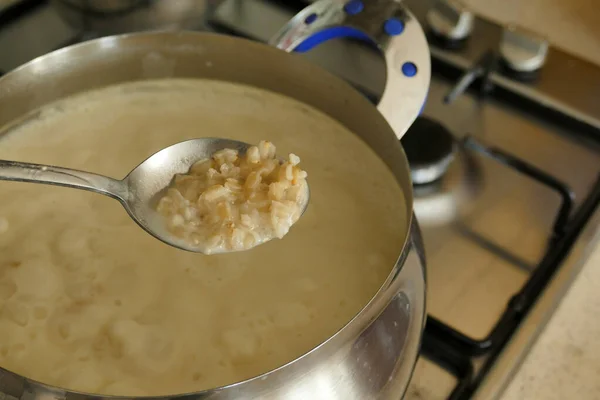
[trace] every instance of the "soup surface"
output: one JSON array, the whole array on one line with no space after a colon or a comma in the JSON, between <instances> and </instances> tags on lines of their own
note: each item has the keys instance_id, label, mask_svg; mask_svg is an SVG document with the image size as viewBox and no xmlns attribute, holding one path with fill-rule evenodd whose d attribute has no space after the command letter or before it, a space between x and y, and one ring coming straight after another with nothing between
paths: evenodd
<instances>
[{"instance_id":1,"label":"soup surface","mask_svg":"<svg viewBox=\"0 0 600 400\"><path fill-rule=\"evenodd\" d=\"M162 395L202 390L256 376L294 359L335 333L361 309L380 287L400 253L406 223L404 196L383 162L361 141L340 124L305 105L280 95L249 87L205 80L171 80L126 84L84 94L53 104L7 132L0 142L0 158L78 168L120 178L155 151L182 140L206 136L231 138L255 144L264 139L276 142L280 154L298 153L309 176L311 197L308 209L287 236L244 252L206 256L178 250L156 240L137 226L116 201L97 194L57 187L0 181L0 366L34 379L78 391L119 395Z\"/></svg>"}]
</instances>

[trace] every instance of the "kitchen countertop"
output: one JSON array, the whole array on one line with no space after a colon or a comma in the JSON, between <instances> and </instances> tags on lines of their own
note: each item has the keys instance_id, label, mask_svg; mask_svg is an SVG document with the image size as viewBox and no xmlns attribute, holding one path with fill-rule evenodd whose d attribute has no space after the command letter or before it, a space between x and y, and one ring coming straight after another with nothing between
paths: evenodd
<instances>
[{"instance_id":1,"label":"kitchen countertop","mask_svg":"<svg viewBox=\"0 0 600 400\"><path fill-rule=\"evenodd\" d=\"M563 50L600 65L600 3L596 0L461 0L477 14L503 24L514 23L543 35L555 46Z\"/></svg>"},{"instance_id":2,"label":"kitchen countertop","mask_svg":"<svg viewBox=\"0 0 600 400\"><path fill-rule=\"evenodd\" d=\"M541 399L545 400L564 399L600 399L600 296L597 291L600 286L600 245L596 239L596 244L584 266L532 348L506 390L500 398L502 400L516 400ZM600 227L596 230L600 233Z\"/></svg>"},{"instance_id":3,"label":"kitchen countertop","mask_svg":"<svg viewBox=\"0 0 600 400\"><path fill-rule=\"evenodd\" d=\"M538 338L503 394L500 400L559 399L600 399L600 292L600 242L596 240L588 259ZM566 51L600 65L600 13L598 0L577 0L571 1L555 0L462 0L478 14L501 23L516 23L546 36L552 44ZM600 236L600 227L598 227L596 236Z\"/></svg>"}]
</instances>

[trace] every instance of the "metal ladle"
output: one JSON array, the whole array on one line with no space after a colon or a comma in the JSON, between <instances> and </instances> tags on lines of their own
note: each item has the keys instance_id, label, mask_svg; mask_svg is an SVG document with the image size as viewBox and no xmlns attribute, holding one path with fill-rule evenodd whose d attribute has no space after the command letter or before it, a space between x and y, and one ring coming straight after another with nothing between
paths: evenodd
<instances>
[{"instance_id":1,"label":"metal ladle","mask_svg":"<svg viewBox=\"0 0 600 400\"><path fill-rule=\"evenodd\" d=\"M176 174L187 173L193 164L199 161L208 159L217 151L227 148L233 149L242 154L252 145L234 140L215 138L200 138L174 144L155 153L136 167L124 179L119 180L88 172L52 166L4 160L0 160L0 180L27 182L54 185L85 190L105 195L119 201L134 221L150 234L165 243L184 250L195 252L202 252L200 249L173 235L165 229L164 218L158 214L154 207ZM308 186L305 187L307 191L301 213L305 211L309 200Z\"/></svg>"}]
</instances>

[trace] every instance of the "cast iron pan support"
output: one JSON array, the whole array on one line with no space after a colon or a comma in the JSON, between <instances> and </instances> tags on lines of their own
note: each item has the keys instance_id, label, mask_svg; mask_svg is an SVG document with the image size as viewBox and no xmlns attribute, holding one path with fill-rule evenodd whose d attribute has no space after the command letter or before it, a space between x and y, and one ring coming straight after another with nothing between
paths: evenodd
<instances>
[{"instance_id":1,"label":"cast iron pan support","mask_svg":"<svg viewBox=\"0 0 600 400\"><path fill-rule=\"evenodd\" d=\"M508 341L553 275L559 265L558 254L562 249L572 227L573 207L575 195L567 185L536 167L503 150L485 145L471 136L467 136L460 141L463 147L499 162L545 185L560 195L562 201L555 219L547 251L523 287L511 297L503 314L487 336L481 339L472 338L431 316L428 317L424 335L423 352L425 356L434 360L457 378L458 382L448 400L461 400L468 399L490 369L502 348ZM488 358L476 375L470 367L469 358L484 356Z\"/></svg>"},{"instance_id":2,"label":"cast iron pan support","mask_svg":"<svg viewBox=\"0 0 600 400\"><path fill-rule=\"evenodd\" d=\"M549 247L562 238L568 227L568 222L571 215L575 196L571 189L557 179L536 167L500 149L484 145L471 136L466 136L461 142L462 146L499 162L545 185L556 192L561 196L562 201L556 217L549 243ZM522 296L516 296L510 301L506 310L492 331L484 339L475 339L467 336L435 318L430 316L427 323L426 332L440 338L444 337L455 348L467 355L476 356L485 354L504 339L505 334L509 332L508 326L513 327L515 316L530 305L537 297L541 288L535 287L539 290L532 294L528 293L526 306L522 304ZM549 277L543 260L532 274L530 281L536 282L540 280L547 281Z\"/></svg>"}]
</instances>

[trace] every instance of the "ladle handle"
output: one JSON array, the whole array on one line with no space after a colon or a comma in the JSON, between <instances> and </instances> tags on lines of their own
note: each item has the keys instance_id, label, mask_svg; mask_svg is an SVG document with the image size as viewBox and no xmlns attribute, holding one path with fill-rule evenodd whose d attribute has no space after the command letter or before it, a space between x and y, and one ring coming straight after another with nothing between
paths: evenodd
<instances>
[{"instance_id":1,"label":"ladle handle","mask_svg":"<svg viewBox=\"0 0 600 400\"><path fill-rule=\"evenodd\" d=\"M125 201L127 196L127 188L124 182L100 175L77 170L52 166L5 160L0 160L0 180L26 182L54 185L85 190L109 196L120 201Z\"/></svg>"}]
</instances>

